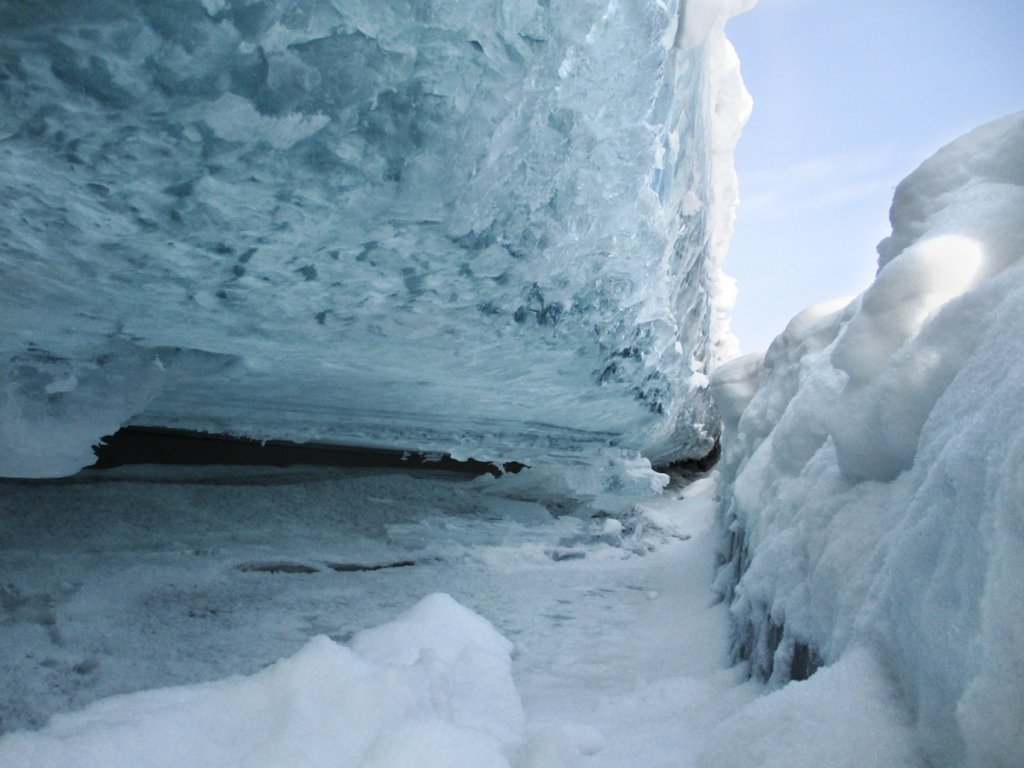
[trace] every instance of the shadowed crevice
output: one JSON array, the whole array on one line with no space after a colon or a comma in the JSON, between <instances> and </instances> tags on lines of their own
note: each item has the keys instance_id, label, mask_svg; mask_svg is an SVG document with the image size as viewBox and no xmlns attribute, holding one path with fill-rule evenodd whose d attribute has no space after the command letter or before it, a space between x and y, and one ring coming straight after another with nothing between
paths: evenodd
<instances>
[{"instance_id":1,"label":"shadowed crevice","mask_svg":"<svg viewBox=\"0 0 1024 768\"><path fill-rule=\"evenodd\" d=\"M443 470L477 476L488 474L495 476L521 471L526 466L517 462L509 462L502 465L475 460L456 460L449 455L431 456L422 453L363 447L272 440L264 441L226 435L156 427L128 426L105 438L93 448L98 460L90 469L106 469L129 464L285 466L302 465L347 467Z\"/></svg>"}]
</instances>

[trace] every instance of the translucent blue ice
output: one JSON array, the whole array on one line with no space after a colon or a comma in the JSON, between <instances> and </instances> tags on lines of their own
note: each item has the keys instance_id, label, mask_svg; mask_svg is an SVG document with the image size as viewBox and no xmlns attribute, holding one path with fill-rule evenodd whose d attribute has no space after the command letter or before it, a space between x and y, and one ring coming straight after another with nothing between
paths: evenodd
<instances>
[{"instance_id":1,"label":"translucent blue ice","mask_svg":"<svg viewBox=\"0 0 1024 768\"><path fill-rule=\"evenodd\" d=\"M445 451L499 460L587 456L613 445L659 462L706 453L718 423L699 381L716 341L712 309L718 266L708 257L711 156L706 132L710 94L704 43L685 39L676 2L630 2L295 0L155 0L55 2L0 6L0 403L6 475L62 474L89 462L89 444L127 422L252 436Z\"/></svg>"}]
</instances>

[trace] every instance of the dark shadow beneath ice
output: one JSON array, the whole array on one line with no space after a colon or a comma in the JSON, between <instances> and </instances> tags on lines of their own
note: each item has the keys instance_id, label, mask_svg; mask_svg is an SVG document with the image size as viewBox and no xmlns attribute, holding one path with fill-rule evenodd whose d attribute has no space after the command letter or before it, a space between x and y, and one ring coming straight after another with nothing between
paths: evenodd
<instances>
[{"instance_id":1,"label":"dark shadow beneath ice","mask_svg":"<svg viewBox=\"0 0 1024 768\"><path fill-rule=\"evenodd\" d=\"M238 571L247 572L299 574L308 574L321 572L319 568L305 563L282 561L245 562L236 567ZM398 561L376 564L368 564L333 562L324 562L325 566L332 571L342 573L368 572L416 566L416 562L411 560L402 560Z\"/></svg>"},{"instance_id":2,"label":"dark shadow beneath ice","mask_svg":"<svg viewBox=\"0 0 1024 768\"><path fill-rule=\"evenodd\" d=\"M526 466L515 461L501 465L472 459L456 460L448 454L436 455L388 449L270 440L264 441L240 437L158 427L130 426L121 428L113 435L104 437L99 445L93 446L98 460L90 469L106 469L128 464L219 465L270 466L283 467L297 465L369 468L420 469L451 471L476 476L518 472Z\"/></svg>"}]
</instances>

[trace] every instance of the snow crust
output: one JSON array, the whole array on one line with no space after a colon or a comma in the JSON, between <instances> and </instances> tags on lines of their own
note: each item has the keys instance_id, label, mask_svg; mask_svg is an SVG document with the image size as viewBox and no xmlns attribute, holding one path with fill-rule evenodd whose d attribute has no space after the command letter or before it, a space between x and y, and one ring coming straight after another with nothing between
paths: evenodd
<instances>
[{"instance_id":1,"label":"snow crust","mask_svg":"<svg viewBox=\"0 0 1024 768\"><path fill-rule=\"evenodd\" d=\"M736 649L762 675L783 683L801 663L859 664L857 648L867 649L898 696L920 752L934 766L1018 766L1024 747L1024 528L1020 511L1024 493L1024 364L1024 229L1024 116L1021 112L982 126L939 151L898 186L890 215L894 233L880 244L878 277L861 296L812 309L796 317L762 357L743 357L718 369L710 384L727 420L723 483L726 546L718 586L732 601ZM739 730L778 721L768 698L761 713L736 722Z\"/></svg>"},{"instance_id":2,"label":"snow crust","mask_svg":"<svg viewBox=\"0 0 1024 768\"><path fill-rule=\"evenodd\" d=\"M0 134L0 476L64 476L91 462L90 445L125 423L186 428L248 436L434 451L494 460L586 462L610 447L660 462L706 453L719 429L702 377L733 350L727 319L732 287L719 271L736 201L730 151L750 104L722 29L726 17L749 3L703 2L427 2L409 8L376 2L205 0L7 4L0 8L0 99L5 105Z\"/></svg>"}]
</instances>

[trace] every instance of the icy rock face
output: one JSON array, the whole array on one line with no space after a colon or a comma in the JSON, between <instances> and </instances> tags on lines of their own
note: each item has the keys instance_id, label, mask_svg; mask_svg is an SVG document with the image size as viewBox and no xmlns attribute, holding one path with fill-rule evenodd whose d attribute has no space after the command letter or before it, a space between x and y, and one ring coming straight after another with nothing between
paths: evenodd
<instances>
[{"instance_id":1,"label":"icy rock face","mask_svg":"<svg viewBox=\"0 0 1024 768\"><path fill-rule=\"evenodd\" d=\"M762 359L742 358L719 369L711 384L726 416L723 473L728 544L719 587L732 599L737 653L751 659L755 670L780 682L821 662L835 662L857 646L868 647L883 661L907 705L918 743L931 766L1017 766L1024 746L1024 532L1020 507L1024 494L1024 340L1024 123L1024 112L985 125L939 151L898 186L891 211L893 234L879 245L880 268L873 285L858 298L817 307L795 318Z\"/></svg>"},{"instance_id":2,"label":"icy rock face","mask_svg":"<svg viewBox=\"0 0 1024 768\"><path fill-rule=\"evenodd\" d=\"M730 352L728 283L718 272L735 198L730 149L748 106L722 26L737 2L550 2L255 0L136 0L132 2L5 3L0 12L0 319L0 475L64 475L91 461L89 445L126 422L251 436L431 450L502 460L585 456L612 445L661 462L705 453L718 431L704 373Z\"/></svg>"}]
</instances>

